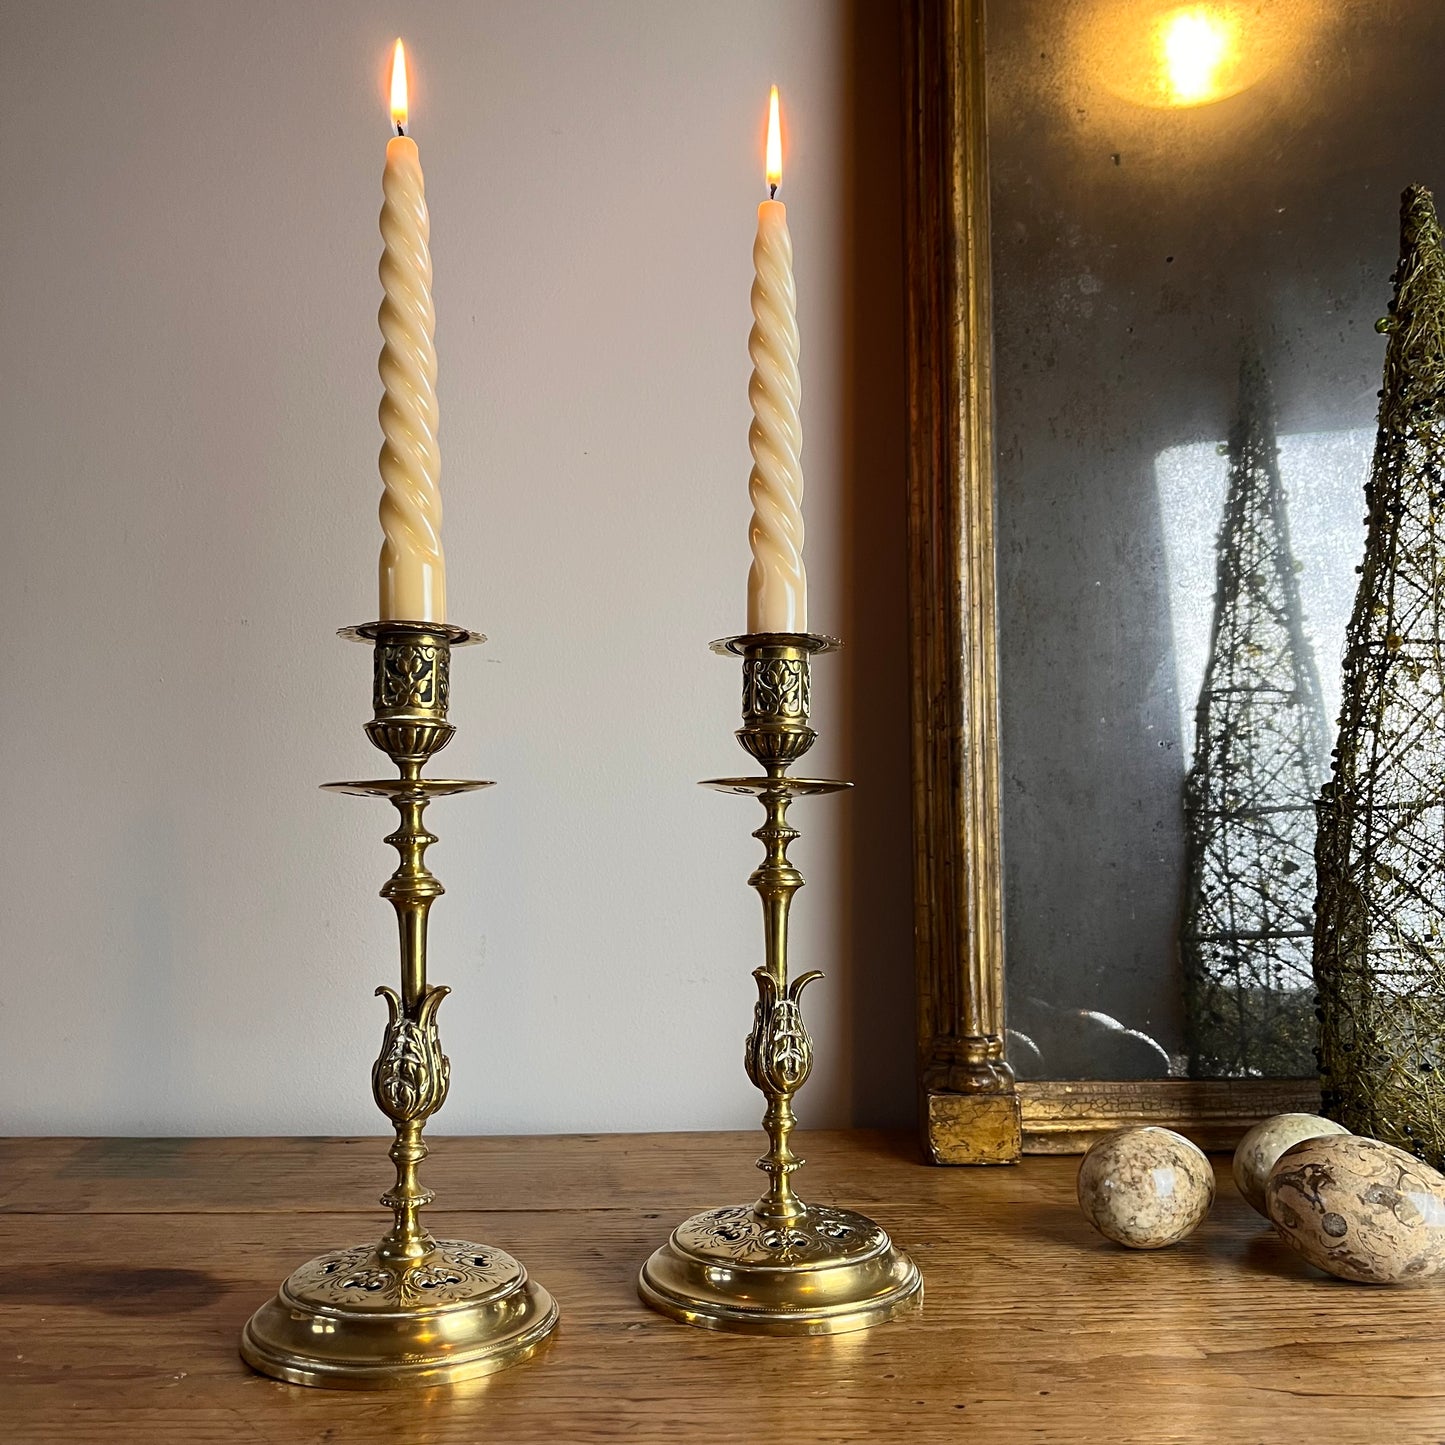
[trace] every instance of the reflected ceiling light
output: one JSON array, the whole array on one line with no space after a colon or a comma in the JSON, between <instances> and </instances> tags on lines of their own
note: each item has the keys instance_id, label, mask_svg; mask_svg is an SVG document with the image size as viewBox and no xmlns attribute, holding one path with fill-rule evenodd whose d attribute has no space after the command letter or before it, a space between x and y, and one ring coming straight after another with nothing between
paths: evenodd
<instances>
[{"instance_id":1,"label":"reflected ceiling light","mask_svg":"<svg viewBox=\"0 0 1445 1445\"><path fill-rule=\"evenodd\" d=\"M1231 61L1238 49L1238 23L1234 17L1218 6L1196 5L1169 11L1159 20L1158 33L1163 75L1173 104L1182 107L1204 104L1223 95Z\"/></svg>"},{"instance_id":2,"label":"reflected ceiling light","mask_svg":"<svg viewBox=\"0 0 1445 1445\"><path fill-rule=\"evenodd\" d=\"M1224 101L1247 90L1274 73L1298 82L1305 72L1301 62L1337 19L1325 0L1177 0L1094 0L1074 7L1071 60L1078 72L1066 78L1070 92L1080 96L1085 85L1096 84L1126 102L1154 109L1192 109Z\"/></svg>"}]
</instances>

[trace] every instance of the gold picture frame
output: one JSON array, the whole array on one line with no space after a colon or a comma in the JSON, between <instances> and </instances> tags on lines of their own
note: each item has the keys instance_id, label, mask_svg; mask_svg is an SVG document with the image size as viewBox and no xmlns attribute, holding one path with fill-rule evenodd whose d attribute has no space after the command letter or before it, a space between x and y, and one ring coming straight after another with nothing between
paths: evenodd
<instances>
[{"instance_id":1,"label":"gold picture frame","mask_svg":"<svg viewBox=\"0 0 1445 1445\"><path fill-rule=\"evenodd\" d=\"M909 0L904 43L909 399L909 521L918 1054L922 1129L928 1158L943 1164L1010 1163L1025 1153L1079 1152L1102 1133L1126 1124L1157 1124L1177 1129L1209 1148L1229 1148L1249 1125L1278 1111L1319 1108L1315 1080L1253 1079L1017 1082L1005 1058L1003 894L995 563L990 239L984 0Z\"/></svg>"}]
</instances>

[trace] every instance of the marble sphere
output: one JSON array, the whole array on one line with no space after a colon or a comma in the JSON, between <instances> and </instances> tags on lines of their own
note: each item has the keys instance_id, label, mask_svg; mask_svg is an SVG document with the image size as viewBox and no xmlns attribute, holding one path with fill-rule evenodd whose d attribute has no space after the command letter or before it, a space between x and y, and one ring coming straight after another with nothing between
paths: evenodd
<instances>
[{"instance_id":1,"label":"marble sphere","mask_svg":"<svg viewBox=\"0 0 1445 1445\"><path fill-rule=\"evenodd\" d=\"M1265 1203L1265 1183L1274 1164L1283 1153L1297 1143L1325 1135L1349 1133L1342 1125L1318 1115L1294 1112L1276 1115L1257 1124L1246 1133L1235 1151L1232 1169L1234 1180L1242 1197L1259 1213L1267 1218Z\"/></svg>"},{"instance_id":2,"label":"marble sphere","mask_svg":"<svg viewBox=\"0 0 1445 1445\"><path fill-rule=\"evenodd\" d=\"M1149 1126L1120 1129L1095 1142L1081 1161L1077 1184L1079 1204L1086 1218L1105 1238L1134 1249L1155 1249L1172 1245L1190 1234L1208 1214L1215 1195L1214 1171L1206 1155L1185 1137L1164 1128Z\"/></svg>"},{"instance_id":3,"label":"marble sphere","mask_svg":"<svg viewBox=\"0 0 1445 1445\"><path fill-rule=\"evenodd\" d=\"M1275 1164L1266 1183L1266 1210L1282 1239L1313 1265L1340 1278L1363 1283L1389 1284L1425 1280L1445 1269L1445 1176L1406 1152L1375 1139L1345 1134L1313 1138L1292 1146Z\"/></svg>"}]
</instances>

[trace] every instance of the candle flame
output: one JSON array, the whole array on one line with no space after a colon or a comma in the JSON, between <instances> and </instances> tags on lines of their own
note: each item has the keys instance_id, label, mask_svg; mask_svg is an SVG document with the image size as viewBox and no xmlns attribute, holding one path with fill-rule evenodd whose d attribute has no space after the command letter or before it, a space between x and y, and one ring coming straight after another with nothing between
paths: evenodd
<instances>
[{"instance_id":1,"label":"candle flame","mask_svg":"<svg viewBox=\"0 0 1445 1445\"><path fill-rule=\"evenodd\" d=\"M392 66L390 107L392 119L399 131L404 131L408 117L408 96L405 52L402 40L398 38L395 43Z\"/></svg>"},{"instance_id":2,"label":"candle flame","mask_svg":"<svg viewBox=\"0 0 1445 1445\"><path fill-rule=\"evenodd\" d=\"M780 134L779 101L778 87L774 84L770 90L768 124L766 150L766 179L770 187L775 189L782 181L782 158Z\"/></svg>"}]
</instances>

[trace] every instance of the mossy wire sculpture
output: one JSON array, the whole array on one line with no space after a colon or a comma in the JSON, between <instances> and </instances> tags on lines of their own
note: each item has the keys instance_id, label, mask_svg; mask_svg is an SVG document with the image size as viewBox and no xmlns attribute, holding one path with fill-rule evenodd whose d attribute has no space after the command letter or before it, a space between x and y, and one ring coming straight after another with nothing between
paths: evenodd
<instances>
[{"instance_id":1,"label":"mossy wire sculpture","mask_svg":"<svg viewBox=\"0 0 1445 1445\"><path fill-rule=\"evenodd\" d=\"M1441 959L1445 914L1445 670L1442 666L1442 600L1445 596L1445 259L1432 196L1413 186L1402 202L1401 254L1389 316L1379 325L1388 335L1374 464L1366 490L1368 531L1359 587L1346 641L1342 707L1334 773L1319 802L1315 971L1320 996L1320 1058L1325 1110L1349 1128L1405 1147L1438 1166L1445 1161L1445 969Z\"/></svg>"},{"instance_id":2,"label":"mossy wire sculpture","mask_svg":"<svg viewBox=\"0 0 1445 1445\"><path fill-rule=\"evenodd\" d=\"M1216 589L1210 651L1198 703L1195 758L1185 786L1186 884L1180 935L1191 1077L1294 1077L1315 1073L1315 997L1311 966L1314 890L1315 801L1325 772L1327 738L1316 665L1304 630L1297 566L1291 550L1285 494L1280 475L1273 401L1266 371L1251 347L1241 364L1238 412L1228 440L1229 481L1217 546Z\"/></svg>"}]
</instances>

